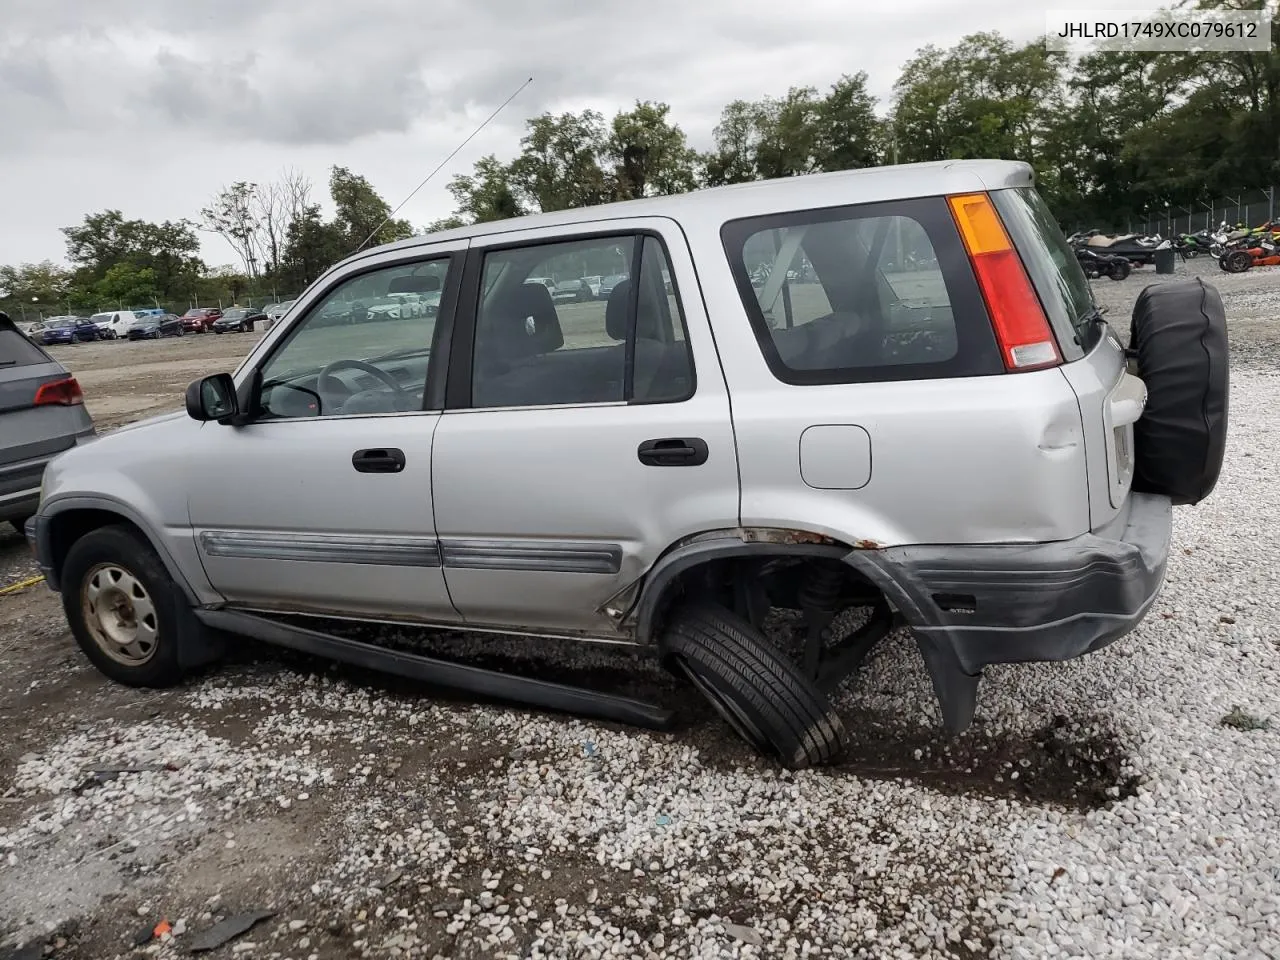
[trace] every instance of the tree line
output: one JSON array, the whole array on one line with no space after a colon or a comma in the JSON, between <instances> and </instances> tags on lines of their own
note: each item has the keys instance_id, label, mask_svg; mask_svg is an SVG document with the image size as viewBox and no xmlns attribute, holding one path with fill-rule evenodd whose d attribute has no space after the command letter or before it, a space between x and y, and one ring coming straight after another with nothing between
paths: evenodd
<instances>
[{"instance_id":1,"label":"tree line","mask_svg":"<svg viewBox=\"0 0 1280 960\"><path fill-rule=\"evenodd\" d=\"M708 150L694 150L667 104L643 100L607 119L594 109L530 118L514 157L485 156L447 184L456 212L417 231L407 221L390 219L391 207L365 178L343 167L332 167L327 190L333 215L326 218L307 177L287 170L273 183L237 182L219 192L194 218L150 224L108 209L66 229L68 269L47 262L0 268L0 307L15 303L66 303L75 308L121 303L127 306L297 292L333 263L359 248L456 226L760 179L919 161L988 157L1025 160L1035 167L1040 188L1064 226L1120 227L1146 212L1280 183L1280 11L1276 14L1270 52L1174 53L1099 52L1074 60L1037 41L1019 46L997 32L974 33L950 48L923 46L903 67L884 112L869 90L865 71L842 75L824 91L808 85L757 100L735 100L724 107ZM211 269L198 258L200 229L224 236L241 262L233 269ZM1183 0L1192 7L1257 6L1247 0Z\"/></svg>"}]
</instances>

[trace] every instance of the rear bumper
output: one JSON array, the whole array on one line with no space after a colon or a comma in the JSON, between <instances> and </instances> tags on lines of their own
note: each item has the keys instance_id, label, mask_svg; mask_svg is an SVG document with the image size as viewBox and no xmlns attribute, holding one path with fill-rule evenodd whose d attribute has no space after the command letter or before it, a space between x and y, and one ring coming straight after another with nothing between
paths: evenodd
<instances>
[{"instance_id":1,"label":"rear bumper","mask_svg":"<svg viewBox=\"0 0 1280 960\"><path fill-rule=\"evenodd\" d=\"M41 484L45 468L50 460L69 449L96 436L96 429L91 424L88 429L76 434L40 443L42 455L0 466L0 521L24 519L35 512L39 505Z\"/></svg>"},{"instance_id":2,"label":"rear bumper","mask_svg":"<svg viewBox=\"0 0 1280 960\"><path fill-rule=\"evenodd\" d=\"M1100 649L1131 631L1147 612L1163 584L1173 519L1169 498L1132 493L1126 525L1117 540L1090 534L1067 541L1019 545L965 546L914 546L856 553L848 559L869 574L868 563L879 573L872 576L895 604L922 643L970 676L992 663L1066 660Z\"/></svg>"}]
</instances>

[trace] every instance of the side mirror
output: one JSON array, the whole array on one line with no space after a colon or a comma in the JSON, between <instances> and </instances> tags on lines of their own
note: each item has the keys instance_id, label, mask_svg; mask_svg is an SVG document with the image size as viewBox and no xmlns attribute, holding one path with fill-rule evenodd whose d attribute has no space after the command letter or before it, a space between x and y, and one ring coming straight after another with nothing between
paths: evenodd
<instances>
[{"instance_id":1,"label":"side mirror","mask_svg":"<svg viewBox=\"0 0 1280 960\"><path fill-rule=\"evenodd\" d=\"M188 386L185 397L186 410L190 417L199 421L223 421L236 415L239 408L234 381L229 373L220 373L195 380Z\"/></svg>"}]
</instances>

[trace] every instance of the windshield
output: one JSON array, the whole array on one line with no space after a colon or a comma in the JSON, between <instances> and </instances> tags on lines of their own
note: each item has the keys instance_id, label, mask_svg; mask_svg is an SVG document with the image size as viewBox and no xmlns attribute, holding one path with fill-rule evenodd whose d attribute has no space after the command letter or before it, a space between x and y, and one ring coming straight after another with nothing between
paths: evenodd
<instances>
[{"instance_id":1,"label":"windshield","mask_svg":"<svg viewBox=\"0 0 1280 960\"><path fill-rule=\"evenodd\" d=\"M1060 342L1075 342L1083 352L1089 352L1101 336L1101 325L1095 321L1098 315L1091 288L1075 254L1042 197L1031 186L993 191L992 198L1018 250Z\"/></svg>"},{"instance_id":2,"label":"windshield","mask_svg":"<svg viewBox=\"0 0 1280 960\"><path fill-rule=\"evenodd\" d=\"M241 319L247 315L248 311L244 309L235 308L237 309L229 309L223 313L223 319L233 319L231 320Z\"/></svg>"},{"instance_id":3,"label":"windshield","mask_svg":"<svg viewBox=\"0 0 1280 960\"><path fill-rule=\"evenodd\" d=\"M57 329L69 328L75 325L75 319L58 319L54 320L46 321L46 328L59 328Z\"/></svg>"},{"instance_id":4,"label":"windshield","mask_svg":"<svg viewBox=\"0 0 1280 960\"><path fill-rule=\"evenodd\" d=\"M187 311L183 316L190 317L204 317L208 311L202 308L195 308Z\"/></svg>"},{"instance_id":5,"label":"windshield","mask_svg":"<svg viewBox=\"0 0 1280 960\"><path fill-rule=\"evenodd\" d=\"M97 323L111 322L113 319L113 315L108 313L98 314L94 315L90 318L92 322Z\"/></svg>"}]
</instances>

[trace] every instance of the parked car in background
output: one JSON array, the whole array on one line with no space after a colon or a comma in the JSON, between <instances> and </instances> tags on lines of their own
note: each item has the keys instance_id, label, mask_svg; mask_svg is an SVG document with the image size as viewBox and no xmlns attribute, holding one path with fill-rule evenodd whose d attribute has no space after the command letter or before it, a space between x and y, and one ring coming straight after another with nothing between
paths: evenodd
<instances>
[{"instance_id":1,"label":"parked car in background","mask_svg":"<svg viewBox=\"0 0 1280 960\"><path fill-rule=\"evenodd\" d=\"M288 311L296 302L296 300L288 300L275 304L270 305L263 310L266 315L266 320L264 323L264 330L270 330Z\"/></svg>"},{"instance_id":2,"label":"parked car in background","mask_svg":"<svg viewBox=\"0 0 1280 960\"><path fill-rule=\"evenodd\" d=\"M182 336L185 331L184 323L182 318L172 314L162 314L158 315L149 315L137 318L127 331L128 340L157 339L168 336Z\"/></svg>"},{"instance_id":3,"label":"parked car in background","mask_svg":"<svg viewBox=\"0 0 1280 960\"><path fill-rule=\"evenodd\" d=\"M628 279L626 274L617 274L604 277L601 280L596 294L598 299L607 300L612 293L614 288L620 283Z\"/></svg>"},{"instance_id":4,"label":"parked car in background","mask_svg":"<svg viewBox=\"0 0 1280 960\"><path fill-rule=\"evenodd\" d=\"M138 318L139 314L126 310L120 310L94 314L89 319L95 323L102 339L116 339L126 336L130 328Z\"/></svg>"},{"instance_id":5,"label":"parked car in background","mask_svg":"<svg viewBox=\"0 0 1280 960\"><path fill-rule=\"evenodd\" d=\"M257 323L266 321L266 315L260 310L253 308L233 307L228 309L213 323L211 328L215 334L219 334L230 331L243 332L253 332Z\"/></svg>"},{"instance_id":6,"label":"parked car in background","mask_svg":"<svg viewBox=\"0 0 1280 960\"><path fill-rule=\"evenodd\" d=\"M55 455L95 435L93 422L84 405L79 384L63 366L19 330L6 314L0 311L0 522L9 521L22 533L25 522L38 509L42 477L46 464Z\"/></svg>"},{"instance_id":7,"label":"parked car in background","mask_svg":"<svg viewBox=\"0 0 1280 960\"><path fill-rule=\"evenodd\" d=\"M209 307L201 308L197 307L188 310L181 318L184 331L198 333L207 332L222 314L222 309L215 307Z\"/></svg>"},{"instance_id":8,"label":"parked car in background","mask_svg":"<svg viewBox=\"0 0 1280 960\"><path fill-rule=\"evenodd\" d=\"M590 287L582 278L559 281L552 291L553 302L583 302L594 298Z\"/></svg>"},{"instance_id":9,"label":"parked car in background","mask_svg":"<svg viewBox=\"0 0 1280 960\"><path fill-rule=\"evenodd\" d=\"M91 342L102 338L97 325L86 317L62 316L43 320L44 327L40 334L40 342L44 345L67 344L78 342Z\"/></svg>"},{"instance_id":10,"label":"parked car in background","mask_svg":"<svg viewBox=\"0 0 1280 960\"><path fill-rule=\"evenodd\" d=\"M19 321L14 324L18 331L30 339L36 339L45 327L44 321Z\"/></svg>"}]
</instances>

